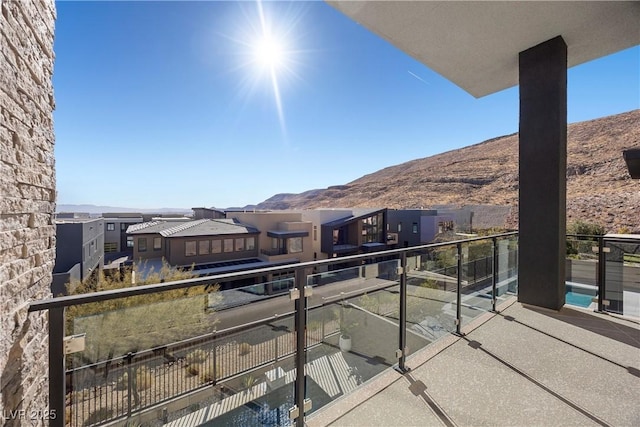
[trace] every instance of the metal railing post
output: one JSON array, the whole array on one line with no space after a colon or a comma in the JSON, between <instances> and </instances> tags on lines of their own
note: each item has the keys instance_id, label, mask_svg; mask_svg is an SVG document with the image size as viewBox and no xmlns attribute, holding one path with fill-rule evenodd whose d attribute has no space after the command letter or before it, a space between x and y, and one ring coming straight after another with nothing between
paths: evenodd
<instances>
[{"instance_id":1,"label":"metal railing post","mask_svg":"<svg viewBox=\"0 0 640 427\"><path fill-rule=\"evenodd\" d=\"M64 427L65 423L65 381L66 377L65 370L65 354L64 347L65 325L65 307L49 309L49 406L52 416L49 425L53 427Z\"/></svg>"},{"instance_id":2,"label":"metal railing post","mask_svg":"<svg viewBox=\"0 0 640 427\"><path fill-rule=\"evenodd\" d=\"M457 281L456 304L456 334L461 335L461 299L462 277L462 262L463 264L462 255L462 244L457 242Z\"/></svg>"},{"instance_id":3,"label":"metal railing post","mask_svg":"<svg viewBox=\"0 0 640 427\"><path fill-rule=\"evenodd\" d=\"M127 365L127 417L130 418L132 413L132 403L133 377L132 373L131 362L133 357L133 353L129 352L125 357Z\"/></svg>"},{"instance_id":4,"label":"metal railing post","mask_svg":"<svg viewBox=\"0 0 640 427\"><path fill-rule=\"evenodd\" d=\"M598 293L597 312L603 312L604 310L603 303L604 299L605 287L605 265L606 263L605 258L606 258L604 250L604 237L599 235L598 240L598 278L597 276L598 284Z\"/></svg>"},{"instance_id":5,"label":"metal railing post","mask_svg":"<svg viewBox=\"0 0 640 427\"><path fill-rule=\"evenodd\" d=\"M399 336L398 369L401 372L406 372L408 371L405 365L406 359L407 336L406 335L407 311L407 279L406 281L407 273L406 269L407 267L407 259L406 252L401 253L400 280L400 295L399 302L400 306L399 315Z\"/></svg>"},{"instance_id":6,"label":"metal railing post","mask_svg":"<svg viewBox=\"0 0 640 427\"><path fill-rule=\"evenodd\" d=\"M493 236L492 240L493 246L493 256L492 277L493 275L492 284L492 311L496 313L497 294L497 290L498 268L499 267L498 260L498 251L497 238Z\"/></svg>"},{"instance_id":7,"label":"metal railing post","mask_svg":"<svg viewBox=\"0 0 640 427\"><path fill-rule=\"evenodd\" d=\"M306 281L304 269L296 269L295 273L296 287L299 293L299 298L295 300L295 318L296 340L296 377L294 389L294 401L299 411L296 420L296 427L304 427L304 403L306 391L306 384L304 371L306 360L305 335L306 329L306 298L304 293Z\"/></svg>"}]
</instances>

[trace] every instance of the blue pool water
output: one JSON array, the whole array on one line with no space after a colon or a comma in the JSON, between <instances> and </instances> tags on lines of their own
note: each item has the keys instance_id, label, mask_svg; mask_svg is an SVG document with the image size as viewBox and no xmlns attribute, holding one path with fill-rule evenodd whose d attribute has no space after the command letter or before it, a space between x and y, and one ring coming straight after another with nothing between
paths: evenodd
<instances>
[{"instance_id":1,"label":"blue pool water","mask_svg":"<svg viewBox=\"0 0 640 427\"><path fill-rule=\"evenodd\" d=\"M566 291L566 304L574 305L582 307L589 307L592 301L593 296L581 293L577 293L572 291Z\"/></svg>"}]
</instances>

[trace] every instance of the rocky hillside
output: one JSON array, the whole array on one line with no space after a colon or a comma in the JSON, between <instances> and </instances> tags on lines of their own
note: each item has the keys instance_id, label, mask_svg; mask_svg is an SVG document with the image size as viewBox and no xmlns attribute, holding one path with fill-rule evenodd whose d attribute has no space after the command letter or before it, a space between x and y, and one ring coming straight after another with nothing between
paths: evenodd
<instances>
[{"instance_id":1,"label":"rocky hillside","mask_svg":"<svg viewBox=\"0 0 640 427\"><path fill-rule=\"evenodd\" d=\"M285 209L331 207L377 207L402 208L431 207L437 205L500 205L513 207L506 217L505 226L517 229L518 173L518 133L485 141L471 146L389 167L362 177L348 184L320 190L312 190L299 194L278 194L256 206L262 209ZM577 219L596 222L605 226L608 231L616 232L626 228L631 231L640 231L640 181L630 179L621 150L640 146L640 109L626 113L568 125L568 166L567 219L569 223Z\"/></svg>"}]
</instances>

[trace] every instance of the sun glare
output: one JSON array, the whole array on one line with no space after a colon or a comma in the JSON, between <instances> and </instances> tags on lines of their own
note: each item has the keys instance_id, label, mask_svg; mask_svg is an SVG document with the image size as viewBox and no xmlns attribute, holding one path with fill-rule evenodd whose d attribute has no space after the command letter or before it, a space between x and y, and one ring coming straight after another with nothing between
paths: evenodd
<instances>
[{"instance_id":1,"label":"sun glare","mask_svg":"<svg viewBox=\"0 0 640 427\"><path fill-rule=\"evenodd\" d=\"M247 73L242 82L243 86L243 92L252 93L260 88L268 86L273 97L281 129L286 139L286 124L281 91L292 78L300 78L298 70L301 51L293 49L296 40L295 36L298 25L305 8L300 6L286 8L276 2L263 4L263 0L255 0L255 9L250 13L248 8L241 8L245 20L236 27L240 32L239 36L230 38L241 46L240 55L242 60L238 68L244 69Z\"/></svg>"},{"instance_id":2,"label":"sun glare","mask_svg":"<svg viewBox=\"0 0 640 427\"><path fill-rule=\"evenodd\" d=\"M256 44L254 53L257 61L260 66L276 69L283 65L285 59L285 52L281 43L272 37L266 36Z\"/></svg>"}]
</instances>

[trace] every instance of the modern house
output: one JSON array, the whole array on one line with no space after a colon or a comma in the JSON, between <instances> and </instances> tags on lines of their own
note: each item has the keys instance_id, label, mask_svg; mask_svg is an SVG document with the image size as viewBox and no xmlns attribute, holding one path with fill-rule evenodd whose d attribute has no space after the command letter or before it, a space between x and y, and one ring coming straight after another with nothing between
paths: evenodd
<instances>
[{"instance_id":1,"label":"modern house","mask_svg":"<svg viewBox=\"0 0 640 427\"><path fill-rule=\"evenodd\" d=\"M104 221L101 217L96 219L86 218L69 218L55 220L57 238L55 263L53 274L52 291L54 295L66 294L66 284L75 281L85 281L104 267Z\"/></svg>"},{"instance_id":2,"label":"modern house","mask_svg":"<svg viewBox=\"0 0 640 427\"><path fill-rule=\"evenodd\" d=\"M250 225L261 232L258 242L260 257L268 261L306 262L317 259L317 252L315 252L312 240L319 237L312 234L313 222L303 219L303 211L241 212L235 211L229 211L226 216L241 223Z\"/></svg>"},{"instance_id":3,"label":"modern house","mask_svg":"<svg viewBox=\"0 0 640 427\"><path fill-rule=\"evenodd\" d=\"M104 219L104 253L118 252L132 254L133 250L133 241L127 238L127 230L129 226L143 222L142 214L136 213L103 213L102 216Z\"/></svg>"},{"instance_id":4,"label":"modern house","mask_svg":"<svg viewBox=\"0 0 640 427\"><path fill-rule=\"evenodd\" d=\"M200 219L196 220L181 218L157 218L153 221L132 225L126 232L134 241L133 261L137 266L138 273L144 275L160 269L164 259L171 267L186 268L193 268L195 273L200 276L230 272L241 271L300 262L300 260L289 255L278 257L261 255L259 245L261 232L256 228L233 219ZM221 284L222 289L255 283L254 279L250 281L235 281ZM265 276L265 280L271 280L274 276Z\"/></svg>"},{"instance_id":5,"label":"modern house","mask_svg":"<svg viewBox=\"0 0 640 427\"><path fill-rule=\"evenodd\" d=\"M348 214L337 219L321 224L321 251L329 258L383 250L388 248L387 223L387 208L382 209L354 209ZM395 240L391 239L395 243Z\"/></svg>"},{"instance_id":6,"label":"modern house","mask_svg":"<svg viewBox=\"0 0 640 427\"><path fill-rule=\"evenodd\" d=\"M387 230L389 235L395 238L399 247L407 247L430 243L437 234L448 231L453 231L456 227L456 215L453 213L440 214L438 210L410 209L405 210L389 209L387 212L388 223Z\"/></svg>"}]
</instances>

